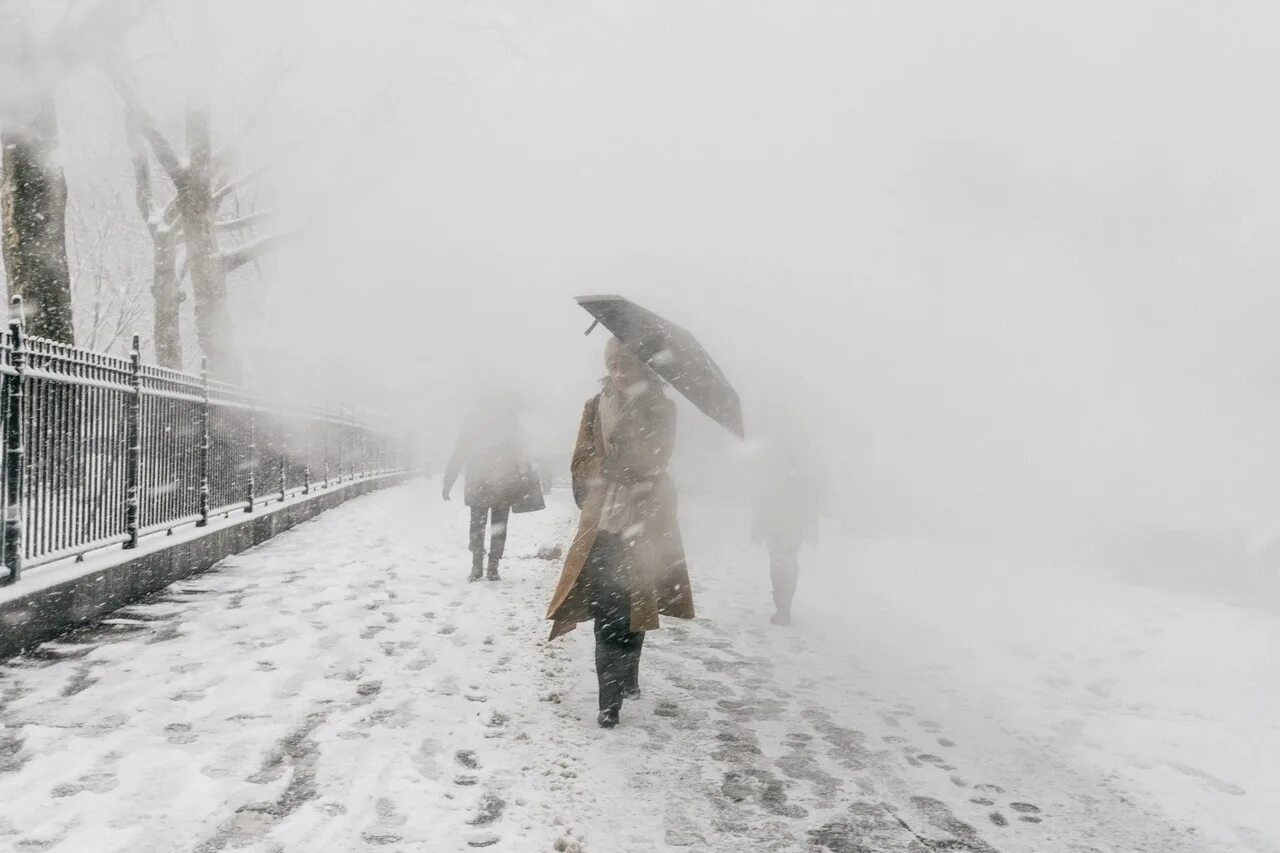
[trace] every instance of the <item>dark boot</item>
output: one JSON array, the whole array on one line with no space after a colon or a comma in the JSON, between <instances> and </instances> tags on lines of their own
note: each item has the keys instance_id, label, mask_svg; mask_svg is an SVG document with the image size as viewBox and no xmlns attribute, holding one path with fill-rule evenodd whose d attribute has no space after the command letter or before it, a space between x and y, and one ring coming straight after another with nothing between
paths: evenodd
<instances>
[{"instance_id":1,"label":"dark boot","mask_svg":"<svg viewBox=\"0 0 1280 853\"><path fill-rule=\"evenodd\" d=\"M489 560L486 577L490 581L499 581L501 578L498 571L499 559L491 556Z\"/></svg>"},{"instance_id":2,"label":"dark boot","mask_svg":"<svg viewBox=\"0 0 1280 853\"><path fill-rule=\"evenodd\" d=\"M483 552L473 552L473 564L471 572L468 578L469 582L479 581L483 575L483 564L484 556Z\"/></svg>"},{"instance_id":3,"label":"dark boot","mask_svg":"<svg viewBox=\"0 0 1280 853\"><path fill-rule=\"evenodd\" d=\"M596 663L599 697L599 710L598 722L601 727L612 728L618 724L623 700L623 684L625 677L626 662L623 653L615 644L596 642Z\"/></svg>"}]
</instances>

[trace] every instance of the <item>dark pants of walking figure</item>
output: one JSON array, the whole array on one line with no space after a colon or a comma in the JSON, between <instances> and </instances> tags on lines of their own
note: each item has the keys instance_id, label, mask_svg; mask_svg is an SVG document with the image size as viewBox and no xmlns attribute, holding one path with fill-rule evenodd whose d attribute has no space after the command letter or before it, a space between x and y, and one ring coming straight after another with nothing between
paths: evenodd
<instances>
[{"instance_id":1,"label":"dark pants of walking figure","mask_svg":"<svg viewBox=\"0 0 1280 853\"><path fill-rule=\"evenodd\" d=\"M479 559L485 555L485 541L486 523L489 522L491 529L489 556L492 563L500 560L504 552L510 508L506 506L472 506L470 526L470 551Z\"/></svg>"},{"instance_id":2,"label":"dark pants of walking figure","mask_svg":"<svg viewBox=\"0 0 1280 853\"><path fill-rule=\"evenodd\" d=\"M801 544L800 536L771 536L767 542L771 565L771 578L774 602L779 616L789 619L793 600L796 589L799 569L798 556Z\"/></svg>"},{"instance_id":3,"label":"dark pants of walking figure","mask_svg":"<svg viewBox=\"0 0 1280 853\"><path fill-rule=\"evenodd\" d=\"M591 603L596 644L596 666L599 689L599 708L617 715L624 697L639 696L638 669L645 633L630 631L631 599L629 571L624 544L620 536L602 533L597 537L584 570L588 599Z\"/></svg>"}]
</instances>

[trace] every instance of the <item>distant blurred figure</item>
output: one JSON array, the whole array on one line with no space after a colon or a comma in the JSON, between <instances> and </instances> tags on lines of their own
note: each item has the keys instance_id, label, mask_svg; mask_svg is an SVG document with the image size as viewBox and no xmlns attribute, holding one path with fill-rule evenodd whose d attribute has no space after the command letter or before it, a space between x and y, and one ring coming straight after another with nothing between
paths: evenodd
<instances>
[{"instance_id":1,"label":"distant blurred figure","mask_svg":"<svg viewBox=\"0 0 1280 853\"><path fill-rule=\"evenodd\" d=\"M773 430L758 459L751 533L753 542L766 545L770 557L772 588L776 611L771 620L774 625L791 625L791 610L799 572L798 555L803 542L816 543L821 512L830 490L826 467L814 440L793 422L781 421Z\"/></svg>"},{"instance_id":2,"label":"distant blurred figure","mask_svg":"<svg viewBox=\"0 0 1280 853\"><path fill-rule=\"evenodd\" d=\"M445 472L442 493L443 500L450 501L452 488L461 472L465 478L465 504L470 507L470 548L473 560L469 581L479 581L484 571L486 525L491 529L488 557L487 578L491 581L501 580L498 569L504 550L511 507L521 497L527 486L525 478L529 466L526 458L524 430L518 418L513 398L506 394L497 394L481 402L467 417Z\"/></svg>"}]
</instances>

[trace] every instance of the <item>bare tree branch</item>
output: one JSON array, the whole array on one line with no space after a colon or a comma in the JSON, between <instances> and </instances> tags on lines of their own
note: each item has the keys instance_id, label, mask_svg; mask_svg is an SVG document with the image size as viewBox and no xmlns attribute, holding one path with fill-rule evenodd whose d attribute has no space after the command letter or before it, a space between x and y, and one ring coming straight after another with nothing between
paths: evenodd
<instances>
[{"instance_id":1,"label":"bare tree branch","mask_svg":"<svg viewBox=\"0 0 1280 853\"><path fill-rule=\"evenodd\" d=\"M215 227L219 230L224 231L232 231L250 227L272 216L274 212L268 211L258 211L231 219L220 221L215 223Z\"/></svg>"},{"instance_id":2,"label":"bare tree branch","mask_svg":"<svg viewBox=\"0 0 1280 853\"><path fill-rule=\"evenodd\" d=\"M181 221L177 195L175 194L163 210L157 212L157 230L160 235L175 235L181 231Z\"/></svg>"},{"instance_id":3,"label":"bare tree branch","mask_svg":"<svg viewBox=\"0 0 1280 853\"><path fill-rule=\"evenodd\" d=\"M239 188L249 183L259 177L270 167L271 163L265 163L226 183L214 190L213 199L215 203L219 203Z\"/></svg>"},{"instance_id":4,"label":"bare tree branch","mask_svg":"<svg viewBox=\"0 0 1280 853\"><path fill-rule=\"evenodd\" d=\"M256 260L267 252L278 247L296 236L296 232L290 231L284 231L264 236L252 242L232 250L223 252L221 257L228 273L235 271L246 264Z\"/></svg>"},{"instance_id":5,"label":"bare tree branch","mask_svg":"<svg viewBox=\"0 0 1280 853\"><path fill-rule=\"evenodd\" d=\"M188 107L185 120L187 149L190 161L190 169L204 175L211 164L212 152L210 118L208 109L202 106Z\"/></svg>"},{"instance_id":6,"label":"bare tree branch","mask_svg":"<svg viewBox=\"0 0 1280 853\"><path fill-rule=\"evenodd\" d=\"M104 73L122 97L129 120L149 143L158 161L175 184L179 184L185 176L186 170L172 145L159 131L156 124L147 111L130 76L116 62L103 62L102 67Z\"/></svg>"},{"instance_id":7,"label":"bare tree branch","mask_svg":"<svg viewBox=\"0 0 1280 853\"><path fill-rule=\"evenodd\" d=\"M135 113L126 109L126 120L128 139L135 182L135 201L146 226L153 238L157 235L158 224L152 190L149 157L143 138L143 134Z\"/></svg>"}]
</instances>

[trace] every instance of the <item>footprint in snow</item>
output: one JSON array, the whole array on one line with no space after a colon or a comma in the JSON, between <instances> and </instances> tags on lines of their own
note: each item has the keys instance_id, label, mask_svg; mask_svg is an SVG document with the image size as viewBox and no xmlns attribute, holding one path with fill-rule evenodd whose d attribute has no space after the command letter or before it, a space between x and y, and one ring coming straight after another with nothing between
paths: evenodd
<instances>
[{"instance_id":1,"label":"footprint in snow","mask_svg":"<svg viewBox=\"0 0 1280 853\"><path fill-rule=\"evenodd\" d=\"M1019 821L1026 823L1039 823L1043 820L1039 815L1041 811L1037 806L1029 803L1017 802L1009 803L1009 808L1019 813Z\"/></svg>"},{"instance_id":2,"label":"footprint in snow","mask_svg":"<svg viewBox=\"0 0 1280 853\"><path fill-rule=\"evenodd\" d=\"M165 727L168 742L179 745L192 743L197 739L197 735L191 732L192 726L187 723L171 723Z\"/></svg>"},{"instance_id":3,"label":"footprint in snow","mask_svg":"<svg viewBox=\"0 0 1280 853\"><path fill-rule=\"evenodd\" d=\"M1235 796L1243 796L1248 792L1240 786L1212 775L1194 767L1176 762L1165 762L1173 769L1184 774L1198 779L1210 788L1219 792Z\"/></svg>"},{"instance_id":4,"label":"footprint in snow","mask_svg":"<svg viewBox=\"0 0 1280 853\"><path fill-rule=\"evenodd\" d=\"M478 831L467 834L467 845L474 848L486 848L496 845L500 840L500 836L494 832L486 831Z\"/></svg>"},{"instance_id":5,"label":"footprint in snow","mask_svg":"<svg viewBox=\"0 0 1280 853\"><path fill-rule=\"evenodd\" d=\"M406 666L410 671L419 672L425 669L434 663L436 658L428 652L423 652Z\"/></svg>"},{"instance_id":6,"label":"footprint in snow","mask_svg":"<svg viewBox=\"0 0 1280 853\"><path fill-rule=\"evenodd\" d=\"M363 833L361 837L367 843L375 845L395 844L401 841L402 837L399 831L407 821L407 817L399 812L394 801L384 797L377 801L375 809L379 819L373 828Z\"/></svg>"},{"instance_id":7,"label":"footprint in snow","mask_svg":"<svg viewBox=\"0 0 1280 853\"><path fill-rule=\"evenodd\" d=\"M475 815L467 821L470 825L480 827L489 825L501 818L507 805L505 800L490 792L486 792L482 795Z\"/></svg>"}]
</instances>

